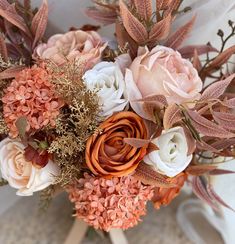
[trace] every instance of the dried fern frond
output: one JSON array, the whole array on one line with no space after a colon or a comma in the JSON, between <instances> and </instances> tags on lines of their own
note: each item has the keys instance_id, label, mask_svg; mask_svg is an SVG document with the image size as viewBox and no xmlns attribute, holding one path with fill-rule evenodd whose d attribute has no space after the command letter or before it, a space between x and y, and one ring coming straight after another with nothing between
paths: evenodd
<instances>
[{"instance_id":1,"label":"dried fern frond","mask_svg":"<svg viewBox=\"0 0 235 244\"><path fill-rule=\"evenodd\" d=\"M9 130L4 120L3 115L4 114L0 113L0 135L4 134L8 134Z\"/></svg>"},{"instance_id":2,"label":"dried fern frond","mask_svg":"<svg viewBox=\"0 0 235 244\"><path fill-rule=\"evenodd\" d=\"M65 158L71 156L76 156L78 153L79 152L84 150L85 148L83 143L72 133L66 133L65 135L59 136L52 142L48 150L50 154L51 153L55 153L63 158Z\"/></svg>"},{"instance_id":3,"label":"dried fern frond","mask_svg":"<svg viewBox=\"0 0 235 244\"><path fill-rule=\"evenodd\" d=\"M80 178L83 158L82 154L78 155L80 156L74 157L67 157L66 159L58 158L56 160L57 164L58 163L61 170L60 174L57 178L56 176L56 184L61 186L63 188L65 187L72 182L77 179Z\"/></svg>"},{"instance_id":4,"label":"dried fern frond","mask_svg":"<svg viewBox=\"0 0 235 244\"><path fill-rule=\"evenodd\" d=\"M86 146L86 142L89 136L95 132L99 124L100 119L98 115L100 111L100 108L98 104L98 100L97 91L91 91L87 89L82 79L84 72L84 64L78 60L65 63L64 65L58 66L55 64L50 62L47 66L51 76L51 81L54 85L57 92L65 101L65 105L61 110L56 122L55 128L47 128L46 134L53 135L48 151L54 155L54 160L57 162L61 169L61 173L57 180L57 184L64 186L68 184L75 179L79 177L82 165L85 161L85 155L84 151Z\"/></svg>"}]
</instances>

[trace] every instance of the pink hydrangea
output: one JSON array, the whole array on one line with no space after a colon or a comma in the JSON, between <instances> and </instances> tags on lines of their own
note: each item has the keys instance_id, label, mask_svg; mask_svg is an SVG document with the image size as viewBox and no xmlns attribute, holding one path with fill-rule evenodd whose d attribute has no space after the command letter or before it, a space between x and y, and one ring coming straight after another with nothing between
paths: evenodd
<instances>
[{"instance_id":1,"label":"pink hydrangea","mask_svg":"<svg viewBox=\"0 0 235 244\"><path fill-rule=\"evenodd\" d=\"M32 130L37 130L49 124L53 126L55 125L55 118L59 115L59 110L62 106L62 102L56 95L52 85L49 81L49 76L47 72L43 67L38 67L36 65L30 68L27 68L20 72L8 87L5 91L5 94L2 99L3 105L3 109L4 119L10 131L10 136L15 137L18 135L18 130L15 124L18 118L22 117L26 117L28 125L27 127L27 131Z\"/></svg>"},{"instance_id":2,"label":"pink hydrangea","mask_svg":"<svg viewBox=\"0 0 235 244\"><path fill-rule=\"evenodd\" d=\"M146 214L146 205L147 201L152 199L153 193L152 186L145 186L139 181L132 176L127 176L119 178L115 177L111 179L100 178L91 176L86 173L83 178L80 179L68 188L69 197L72 202L75 203L76 215L77 217L82 219L94 228L101 229L108 231L113 228L117 228L126 229L135 226L140 221L140 217Z\"/></svg>"}]
</instances>

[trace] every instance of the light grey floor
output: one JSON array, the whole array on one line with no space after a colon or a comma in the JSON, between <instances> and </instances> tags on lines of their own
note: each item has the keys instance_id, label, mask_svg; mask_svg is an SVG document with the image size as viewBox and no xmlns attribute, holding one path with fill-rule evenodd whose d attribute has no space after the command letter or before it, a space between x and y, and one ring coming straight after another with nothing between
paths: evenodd
<instances>
[{"instance_id":1,"label":"light grey floor","mask_svg":"<svg viewBox=\"0 0 235 244\"><path fill-rule=\"evenodd\" d=\"M47 212L44 214L38 212L38 201L37 197L23 198L1 216L0 223L0 244L62 244L73 222L71 215L72 206L67 199L65 194L61 194L60 196L56 197ZM163 208L159 211L155 211L150 205L149 208L148 215L143 218L143 222L136 227L126 231L126 235L130 244L191 244L184 235L178 225L175 218L175 209L173 203L172 207ZM82 244L107 243L100 238L94 230L90 229L87 234Z\"/></svg>"}]
</instances>

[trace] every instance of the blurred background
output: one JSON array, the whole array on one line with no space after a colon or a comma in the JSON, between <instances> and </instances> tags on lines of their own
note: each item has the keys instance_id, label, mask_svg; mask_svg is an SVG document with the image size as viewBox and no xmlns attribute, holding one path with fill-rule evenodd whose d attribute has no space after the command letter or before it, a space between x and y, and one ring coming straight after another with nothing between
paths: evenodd
<instances>
[{"instance_id":1,"label":"blurred background","mask_svg":"<svg viewBox=\"0 0 235 244\"><path fill-rule=\"evenodd\" d=\"M179 244L187 244L191 243L202 244L218 244L222 243L231 244L235 244L235 235L234 231L235 215L231 210L222 208L219 216L215 215L210 209L205 207L200 201L190 200L192 197L190 190L186 187L181 194L170 206L163 208L159 211L155 211L151 205L148 206L149 211L147 216L143 218L143 223L136 227L125 232L127 238L129 243L148 244ZM5 186L0 189L0 244L58 244L63 243L66 238L73 223L72 212L72 207L67 198L65 193L58 195L52 202L47 212L43 213L38 211L38 196L21 198L15 196L15 190ZM186 44L206 44L209 40L215 47L219 45L219 39L216 34L218 29L222 28L225 32L229 29L227 23L228 19L235 21L235 4L234 0L184 0L183 6L191 6L192 10L183 16L179 16L175 23L174 28L192 17L196 12L197 20L194 29ZM87 6L91 6L91 0L48 0L50 12L49 17L49 23L47 34L49 36L53 34L68 31L70 27L80 27L84 24L97 24L84 15L83 11ZM227 175L225 176L218 176L212 180L217 193L229 204L235 209L235 175ZM82 243L106 243L101 234L96 232L91 227L87 233L86 237ZM99 31L101 35L110 39L114 38L112 25L107 27L102 27ZM235 161L233 160L223 166L228 169L235 169ZM32 1L35 6L41 3L41 0L34 0ZM235 37L230 41L235 43Z\"/></svg>"}]
</instances>

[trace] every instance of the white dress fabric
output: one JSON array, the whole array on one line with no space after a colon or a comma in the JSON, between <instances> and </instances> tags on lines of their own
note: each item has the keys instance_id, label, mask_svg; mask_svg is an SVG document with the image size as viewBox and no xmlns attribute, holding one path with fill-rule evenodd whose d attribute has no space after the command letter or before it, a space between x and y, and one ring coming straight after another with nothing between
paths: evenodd
<instances>
[{"instance_id":1,"label":"white dress fabric","mask_svg":"<svg viewBox=\"0 0 235 244\"><path fill-rule=\"evenodd\" d=\"M193 31L185 44L204 44L210 41L215 46L219 47L219 39L216 34L219 27L228 30L227 23L228 19L235 20L235 0L184 0L184 6L190 6L192 10L185 14L180 16L176 21L174 25L174 29L181 24L189 20L195 13L197 17ZM87 18L83 12L86 7L92 5L92 0L48 0L49 4L49 28L47 32L47 35L68 31L70 27L79 27L88 23L98 24ZM214 181L215 188L218 192L234 209L235 207L235 175L218 176ZM2 187L0 190L0 215L16 202L20 198L15 196L15 190L13 190L8 187ZM235 214L229 210L224 209L224 217L226 220L226 225L224 231L227 231L227 237L226 244L235 244L235 234L234 230ZM112 25L101 29L100 34L109 38L113 38L113 30ZM234 162L227 165L226 167L232 170L235 168L235 159ZM42 2L41 0L34 0L33 2L35 6Z\"/></svg>"}]
</instances>

